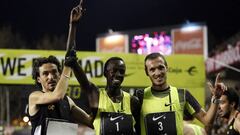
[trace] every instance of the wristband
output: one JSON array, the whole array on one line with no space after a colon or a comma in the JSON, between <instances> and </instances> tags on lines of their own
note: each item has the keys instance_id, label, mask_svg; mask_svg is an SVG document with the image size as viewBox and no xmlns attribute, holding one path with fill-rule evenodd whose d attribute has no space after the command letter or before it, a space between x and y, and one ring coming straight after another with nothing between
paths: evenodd
<instances>
[{"instance_id":1,"label":"wristband","mask_svg":"<svg viewBox=\"0 0 240 135\"><path fill-rule=\"evenodd\" d=\"M215 104L219 104L220 103L220 99L214 98L212 98L211 102Z\"/></svg>"}]
</instances>

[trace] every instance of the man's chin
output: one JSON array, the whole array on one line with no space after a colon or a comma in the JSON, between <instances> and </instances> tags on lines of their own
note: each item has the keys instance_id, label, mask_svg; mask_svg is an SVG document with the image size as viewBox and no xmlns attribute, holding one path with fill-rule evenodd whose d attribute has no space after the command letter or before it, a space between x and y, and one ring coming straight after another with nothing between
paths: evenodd
<instances>
[{"instance_id":1,"label":"man's chin","mask_svg":"<svg viewBox=\"0 0 240 135\"><path fill-rule=\"evenodd\" d=\"M53 86L49 87L50 92L51 91L54 91L55 87L56 86Z\"/></svg>"},{"instance_id":2,"label":"man's chin","mask_svg":"<svg viewBox=\"0 0 240 135\"><path fill-rule=\"evenodd\" d=\"M114 83L112 86L115 88L117 88L121 86L121 83Z\"/></svg>"},{"instance_id":3,"label":"man's chin","mask_svg":"<svg viewBox=\"0 0 240 135\"><path fill-rule=\"evenodd\" d=\"M159 86L161 86L165 84L162 82L155 82L154 85Z\"/></svg>"},{"instance_id":4,"label":"man's chin","mask_svg":"<svg viewBox=\"0 0 240 135\"><path fill-rule=\"evenodd\" d=\"M229 116L230 115L220 113L219 115L223 118L227 118L228 120Z\"/></svg>"},{"instance_id":5,"label":"man's chin","mask_svg":"<svg viewBox=\"0 0 240 135\"><path fill-rule=\"evenodd\" d=\"M222 117L228 119L229 117L229 115L221 115Z\"/></svg>"}]
</instances>

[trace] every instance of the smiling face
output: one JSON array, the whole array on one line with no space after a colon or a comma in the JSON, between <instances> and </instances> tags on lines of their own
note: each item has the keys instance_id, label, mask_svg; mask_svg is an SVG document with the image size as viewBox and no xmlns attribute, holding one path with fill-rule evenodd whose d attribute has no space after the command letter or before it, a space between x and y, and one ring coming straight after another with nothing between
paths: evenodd
<instances>
[{"instance_id":1,"label":"smiling face","mask_svg":"<svg viewBox=\"0 0 240 135\"><path fill-rule=\"evenodd\" d=\"M60 74L56 65L52 63L47 63L43 64L43 65L39 67L39 77L38 75L37 80L41 85L42 87L44 92L53 91L55 88L60 78Z\"/></svg>"},{"instance_id":2,"label":"smiling face","mask_svg":"<svg viewBox=\"0 0 240 135\"><path fill-rule=\"evenodd\" d=\"M121 60L110 60L106 68L106 74L107 84L109 88L120 88L121 85L124 79L124 77L126 69L125 63Z\"/></svg>"},{"instance_id":3,"label":"smiling face","mask_svg":"<svg viewBox=\"0 0 240 135\"><path fill-rule=\"evenodd\" d=\"M161 57L157 57L153 59L147 59L145 63L146 69L145 69L147 74L149 77L152 83L152 87L156 89L157 90L162 90L168 87L167 84L167 65L166 67L165 62L163 58Z\"/></svg>"}]
</instances>

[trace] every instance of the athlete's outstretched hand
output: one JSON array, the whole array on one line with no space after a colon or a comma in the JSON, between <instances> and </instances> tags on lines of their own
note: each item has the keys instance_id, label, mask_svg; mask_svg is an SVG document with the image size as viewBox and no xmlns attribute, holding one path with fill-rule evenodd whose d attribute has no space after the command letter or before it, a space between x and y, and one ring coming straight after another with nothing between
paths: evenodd
<instances>
[{"instance_id":1,"label":"athlete's outstretched hand","mask_svg":"<svg viewBox=\"0 0 240 135\"><path fill-rule=\"evenodd\" d=\"M71 24L76 23L79 21L83 13L82 2L82 0L81 0L79 5L73 8L71 12L70 18L70 22Z\"/></svg>"},{"instance_id":2,"label":"athlete's outstretched hand","mask_svg":"<svg viewBox=\"0 0 240 135\"><path fill-rule=\"evenodd\" d=\"M225 84L220 81L220 75L218 72L216 79L215 80L215 84L213 85L209 82L208 81L208 86L212 94L215 98L219 99L221 95L222 95L225 90L227 90L227 88Z\"/></svg>"}]
</instances>

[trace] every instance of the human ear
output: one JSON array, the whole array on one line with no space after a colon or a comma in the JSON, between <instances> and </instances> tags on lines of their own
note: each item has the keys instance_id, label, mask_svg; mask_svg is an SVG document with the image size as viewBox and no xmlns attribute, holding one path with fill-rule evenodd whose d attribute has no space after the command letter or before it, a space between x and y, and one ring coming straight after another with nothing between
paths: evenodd
<instances>
[{"instance_id":1,"label":"human ear","mask_svg":"<svg viewBox=\"0 0 240 135\"><path fill-rule=\"evenodd\" d=\"M168 67L165 67L166 71L167 73L168 71Z\"/></svg>"},{"instance_id":2,"label":"human ear","mask_svg":"<svg viewBox=\"0 0 240 135\"><path fill-rule=\"evenodd\" d=\"M37 77L37 82L40 83L41 83L41 81L40 77Z\"/></svg>"},{"instance_id":3,"label":"human ear","mask_svg":"<svg viewBox=\"0 0 240 135\"><path fill-rule=\"evenodd\" d=\"M146 66L145 68L145 73L148 77L149 76Z\"/></svg>"},{"instance_id":4,"label":"human ear","mask_svg":"<svg viewBox=\"0 0 240 135\"><path fill-rule=\"evenodd\" d=\"M236 104L237 103L233 102L229 105L233 108L234 108Z\"/></svg>"}]
</instances>

